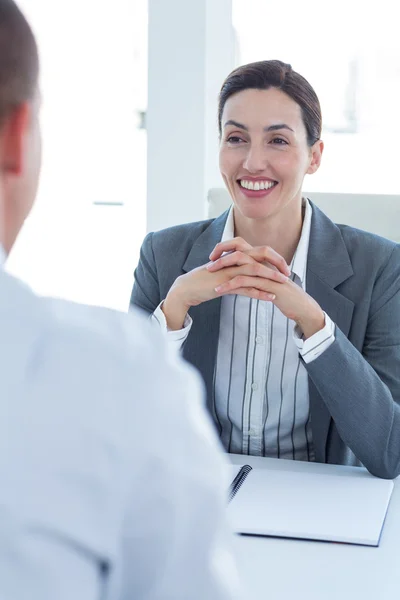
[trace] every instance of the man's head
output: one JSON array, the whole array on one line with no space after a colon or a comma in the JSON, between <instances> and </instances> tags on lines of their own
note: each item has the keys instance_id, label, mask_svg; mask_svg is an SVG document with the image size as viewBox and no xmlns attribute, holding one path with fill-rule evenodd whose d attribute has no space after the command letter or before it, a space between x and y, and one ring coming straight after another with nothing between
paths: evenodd
<instances>
[{"instance_id":1,"label":"man's head","mask_svg":"<svg viewBox=\"0 0 400 600\"><path fill-rule=\"evenodd\" d=\"M39 122L40 96L38 83L39 71L39 62L37 46L31 28L13 0L0 0L0 243L8 254L22 226L32 207L37 191L41 160L41 140Z\"/></svg>"}]
</instances>

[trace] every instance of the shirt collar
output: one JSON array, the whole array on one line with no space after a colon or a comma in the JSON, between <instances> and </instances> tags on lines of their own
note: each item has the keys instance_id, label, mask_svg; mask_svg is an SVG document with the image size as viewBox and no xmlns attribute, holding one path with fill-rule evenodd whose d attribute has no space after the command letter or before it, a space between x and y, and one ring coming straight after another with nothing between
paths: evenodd
<instances>
[{"instance_id":1,"label":"shirt collar","mask_svg":"<svg viewBox=\"0 0 400 600\"><path fill-rule=\"evenodd\" d=\"M312 208L310 203L307 198L303 198L302 203L305 210L301 236L293 258L290 267L291 271L299 278L302 284L304 284L307 264L307 260L310 236L312 215ZM234 218L233 205L229 212L226 222L221 241L227 241L234 238Z\"/></svg>"},{"instance_id":2,"label":"shirt collar","mask_svg":"<svg viewBox=\"0 0 400 600\"><path fill-rule=\"evenodd\" d=\"M291 271L298 276L303 285L305 282L305 278L307 265L307 261L311 229L312 211L312 207L307 198L303 198L303 207L305 207L305 211L301 235L299 242L290 266Z\"/></svg>"}]
</instances>

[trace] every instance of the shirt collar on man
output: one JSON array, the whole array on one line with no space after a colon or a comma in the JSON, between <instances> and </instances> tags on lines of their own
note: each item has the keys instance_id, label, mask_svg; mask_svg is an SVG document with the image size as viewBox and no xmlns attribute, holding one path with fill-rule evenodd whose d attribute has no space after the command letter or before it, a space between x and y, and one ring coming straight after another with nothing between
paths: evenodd
<instances>
[{"instance_id":1,"label":"shirt collar on man","mask_svg":"<svg viewBox=\"0 0 400 600\"><path fill-rule=\"evenodd\" d=\"M310 203L307 198L303 198L303 207L305 207L305 211L301 235L300 239L290 266L291 271L298 277L304 286L307 263L307 260L310 236L312 215L312 208ZM222 241L227 241L234 238L234 220L233 205L229 212L221 240Z\"/></svg>"}]
</instances>

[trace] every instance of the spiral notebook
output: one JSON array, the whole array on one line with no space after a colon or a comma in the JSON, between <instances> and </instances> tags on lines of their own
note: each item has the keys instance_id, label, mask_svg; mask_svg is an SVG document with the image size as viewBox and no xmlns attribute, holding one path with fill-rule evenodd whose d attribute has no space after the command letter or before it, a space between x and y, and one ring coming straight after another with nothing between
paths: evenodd
<instances>
[{"instance_id":1,"label":"spiral notebook","mask_svg":"<svg viewBox=\"0 0 400 600\"><path fill-rule=\"evenodd\" d=\"M239 467L232 465L231 468L232 473L236 473L235 474L232 479L229 489L228 498L228 502L231 502L239 490L241 486L252 469L252 466L246 465Z\"/></svg>"},{"instance_id":2,"label":"spiral notebook","mask_svg":"<svg viewBox=\"0 0 400 600\"><path fill-rule=\"evenodd\" d=\"M251 535L281 537L347 543L378 547L394 483L389 480L379 479L356 467L349 467L342 471L332 468L332 472L324 473L312 471L298 472L287 467L283 469L257 469L247 465L227 465L230 484L228 512L234 529L237 533Z\"/></svg>"}]
</instances>

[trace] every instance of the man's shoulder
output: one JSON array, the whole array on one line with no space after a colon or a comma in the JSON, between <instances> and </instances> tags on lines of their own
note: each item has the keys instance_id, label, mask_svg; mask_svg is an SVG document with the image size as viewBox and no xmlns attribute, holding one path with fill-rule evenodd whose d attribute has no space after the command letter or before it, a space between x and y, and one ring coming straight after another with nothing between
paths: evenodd
<instances>
[{"instance_id":1,"label":"man's shoulder","mask_svg":"<svg viewBox=\"0 0 400 600\"><path fill-rule=\"evenodd\" d=\"M0 284L2 295L0 303L0 320L3 322L8 341L17 342L21 350L17 367L21 372L30 373L34 371L38 377L47 378L54 382L67 380L72 372L79 373L82 379L89 380L93 376L92 386L99 385L105 376L122 377L128 378L135 375L140 379L144 364L151 364L152 359L160 347L160 334L139 310L133 310L128 314L112 309L75 303L70 301L47 297L40 297L18 280L2 272ZM101 371L101 364L107 365L107 374ZM4 349L8 343L3 336Z\"/></svg>"},{"instance_id":2,"label":"man's shoulder","mask_svg":"<svg viewBox=\"0 0 400 600\"><path fill-rule=\"evenodd\" d=\"M201 380L193 368L182 361L177 353L169 349L165 337L140 310L134 309L127 314L104 308L83 306L70 303L47 301L49 306L51 330L48 340L43 335L43 352L38 354L42 370L38 379L57 392L64 407L69 403L79 416L80 422L95 428L102 437L114 439L115 446L148 455L159 455L161 447L169 444L171 437L190 424L185 401L190 397L194 403L201 398L203 390ZM149 422L157 439L151 449L147 442L148 426ZM172 419L166 431L164 424Z\"/></svg>"},{"instance_id":3,"label":"man's shoulder","mask_svg":"<svg viewBox=\"0 0 400 600\"><path fill-rule=\"evenodd\" d=\"M146 360L150 362L154 346L159 342L159 333L150 323L144 314L138 310L131 310L128 314L109 308L85 305L77 303L50 298L42 299L45 316L43 326L43 336L48 338L48 346L61 345L65 348L70 348L69 359L75 363L79 360L88 363L108 359L112 365L120 371L124 369L131 372L133 364L137 370Z\"/></svg>"}]
</instances>

